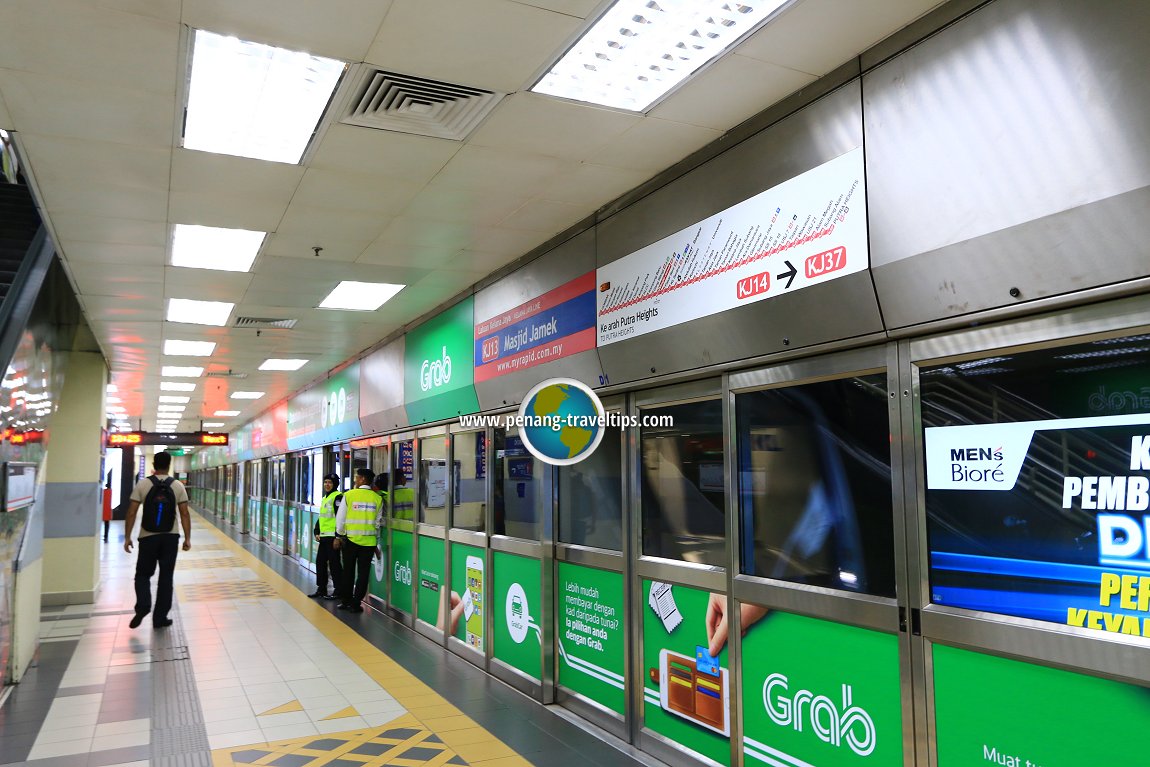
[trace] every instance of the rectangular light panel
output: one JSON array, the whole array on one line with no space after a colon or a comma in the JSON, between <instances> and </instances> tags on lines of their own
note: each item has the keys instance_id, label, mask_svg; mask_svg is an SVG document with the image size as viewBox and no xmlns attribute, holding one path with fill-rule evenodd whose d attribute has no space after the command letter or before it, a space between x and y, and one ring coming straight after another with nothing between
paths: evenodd
<instances>
[{"instance_id":1,"label":"rectangular light panel","mask_svg":"<svg viewBox=\"0 0 1150 767\"><path fill-rule=\"evenodd\" d=\"M179 391L190 392L195 390L196 384L192 383L162 381L159 388L163 391Z\"/></svg>"},{"instance_id":2,"label":"rectangular light panel","mask_svg":"<svg viewBox=\"0 0 1150 767\"><path fill-rule=\"evenodd\" d=\"M225 422L220 421L206 422L201 423L204 428L217 428L225 426Z\"/></svg>"},{"instance_id":3,"label":"rectangular light panel","mask_svg":"<svg viewBox=\"0 0 1150 767\"><path fill-rule=\"evenodd\" d=\"M157 402L177 404L187 403L190 401L190 397L184 396L160 396Z\"/></svg>"},{"instance_id":4,"label":"rectangular light panel","mask_svg":"<svg viewBox=\"0 0 1150 767\"><path fill-rule=\"evenodd\" d=\"M171 298L168 304L167 321L174 322L218 326L226 325L231 312L234 307L233 303Z\"/></svg>"},{"instance_id":5,"label":"rectangular light panel","mask_svg":"<svg viewBox=\"0 0 1150 767\"><path fill-rule=\"evenodd\" d=\"M190 366L186 367L176 366L163 366L161 369L161 375L165 377L172 377L176 378L185 377L198 377L202 375L203 371L203 367L194 367Z\"/></svg>"},{"instance_id":6,"label":"rectangular light panel","mask_svg":"<svg viewBox=\"0 0 1150 767\"><path fill-rule=\"evenodd\" d=\"M214 351L216 346L215 342L192 341L176 340L165 340L163 347L163 354L167 355L182 356L210 356Z\"/></svg>"},{"instance_id":7,"label":"rectangular light panel","mask_svg":"<svg viewBox=\"0 0 1150 767\"><path fill-rule=\"evenodd\" d=\"M266 360L259 366L258 370L273 371L293 371L298 370L309 361L305 359L280 359L272 358Z\"/></svg>"},{"instance_id":8,"label":"rectangular light panel","mask_svg":"<svg viewBox=\"0 0 1150 767\"><path fill-rule=\"evenodd\" d=\"M233 399L237 399L256 400L264 396L265 392L247 391L236 391L229 396Z\"/></svg>"},{"instance_id":9,"label":"rectangular light panel","mask_svg":"<svg viewBox=\"0 0 1150 767\"><path fill-rule=\"evenodd\" d=\"M195 30L184 136L184 148L286 163L298 163L345 68L344 62Z\"/></svg>"},{"instance_id":10,"label":"rectangular light panel","mask_svg":"<svg viewBox=\"0 0 1150 767\"><path fill-rule=\"evenodd\" d=\"M181 224L175 224L172 245L172 266L240 272L249 272L266 236L265 232Z\"/></svg>"},{"instance_id":11,"label":"rectangular light panel","mask_svg":"<svg viewBox=\"0 0 1150 767\"><path fill-rule=\"evenodd\" d=\"M237 410L218 410L212 414L219 417L231 417L238 416L241 412Z\"/></svg>"},{"instance_id":12,"label":"rectangular light panel","mask_svg":"<svg viewBox=\"0 0 1150 767\"><path fill-rule=\"evenodd\" d=\"M632 111L641 112L706 64L722 55L788 0L782 0L617 0L531 90L538 93Z\"/></svg>"},{"instance_id":13,"label":"rectangular light panel","mask_svg":"<svg viewBox=\"0 0 1150 767\"><path fill-rule=\"evenodd\" d=\"M318 308L363 311L375 311L406 286L405 285L382 283L371 283L351 281L341 281L320 304Z\"/></svg>"}]
</instances>

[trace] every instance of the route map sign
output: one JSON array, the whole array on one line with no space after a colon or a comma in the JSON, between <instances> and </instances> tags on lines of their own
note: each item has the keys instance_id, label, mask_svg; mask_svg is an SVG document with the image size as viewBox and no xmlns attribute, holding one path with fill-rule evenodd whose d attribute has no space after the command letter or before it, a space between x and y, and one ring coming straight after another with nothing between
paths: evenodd
<instances>
[{"instance_id":1,"label":"route map sign","mask_svg":"<svg viewBox=\"0 0 1150 767\"><path fill-rule=\"evenodd\" d=\"M869 265L866 222L863 151L859 147L597 270L597 345L603 346L862 271Z\"/></svg>"}]
</instances>

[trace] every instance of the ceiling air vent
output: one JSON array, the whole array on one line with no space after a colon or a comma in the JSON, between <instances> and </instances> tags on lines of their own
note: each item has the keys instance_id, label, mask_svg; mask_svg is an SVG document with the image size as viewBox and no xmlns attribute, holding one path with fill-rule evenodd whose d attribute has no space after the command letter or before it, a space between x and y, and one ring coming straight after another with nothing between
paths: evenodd
<instances>
[{"instance_id":1,"label":"ceiling air vent","mask_svg":"<svg viewBox=\"0 0 1150 767\"><path fill-rule=\"evenodd\" d=\"M245 379L249 376L246 372L234 372L230 369L226 371L216 371L204 373L205 377L212 378Z\"/></svg>"},{"instance_id":2,"label":"ceiling air vent","mask_svg":"<svg viewBox=\"0 0 1150 767\"><path fill-rule=\"evenodd\" d=\"M297 319L283 319L260 317L248 317L241 316L236 318L234 327L245 328L264 329L271 328L290 329L294 327L298 321Z\"/></svg>"},{"instance_id":3,"label":"ceiling air vent","mask_svg":"<svg viewBox=\"0 0 1150 767\"><path fill-rule=\"evenodd\" d=\"M356 88L349 113L342 119L342 123L375 129L395 131L454 140L464 140L506 94L372 69L367 69Z\"/></svg>"}]
</instances>

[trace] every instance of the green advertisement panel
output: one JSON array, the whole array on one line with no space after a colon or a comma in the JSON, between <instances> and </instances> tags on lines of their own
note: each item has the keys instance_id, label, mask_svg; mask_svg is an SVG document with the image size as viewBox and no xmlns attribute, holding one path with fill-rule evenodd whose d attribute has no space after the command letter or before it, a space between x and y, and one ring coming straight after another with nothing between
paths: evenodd
<instances>
[{"instance_id":1,"label":"green advertisement panel","mask_svg":"<svg viewBox=\"0 0 1150 767\"><path fill-rule=\"evenodd\" d=\"M647 729L720 764L730 765L730 688L728 652L725 644L715 658L709 654L708 606L713 598L717 604L725 604L725 596L684 586L643 580L643 636L644 722Z\"/></svg>"},{"instance_id":2,"label":"green advertisement panel","mask_svg":"<svg viewBox=\"0 0 1150 767\"><path fill-rule=\"evenodd\" d=\"M563 687L584 697L621 716L625 714L623 597L624 589L622 574L561 562L558 566L557 600L558 622L558 683Z\"/></svg>"},{"instance_id":3,"label":"green advertisement panel","mask_svg":"<svg viewBox=\"0 0 1150 767\"><path fill-rule=\"evenodd\" d=\"M496 551L493 556L493 656L535 679L541 679L541 563L537 560Z\"/></svg>"},{"instance_id":4,"label":"green advertisement panel","mask_svg":"<svg viewBox=\"0 0 1150 767\"><path fill-rule=\"evenodd\" d=\"M452 562L451 627L452 634L472 647L480 651L484 651L485 571L484 549L461 544L453 544L451 552Z\"/></svg>"},{"instance_id":5,"label":"green advertisement panel","mask_svg":"<svg viewBox=\"0 0 1150 767\"><path fill-rule=\"evenodd\" d=\"M473 299L469 297L409 332L405 338L404 365L404 378L405 406L410 424L415 425L477 412L479 407L474 385L473 332Z\"/></svg>"},{"instance_id":6,"label":"green advertisement panel","mask_svg":"<svg viewBox=\"0 0 1150 767\"><path fill-rule=\"evenodd\" d=\"M439 625L439 615L445 568L444 541L438 537L418 536L418 579L417 598L418 619L432 625Z\"/></svg>"},{"instance_id":7,"label":"green advertisement panel","mask_svg":"<svg viewBox=\"0 0 1150 767\"><path fill-rule=\"evenodd\" d=\"M780 612L768 612L747 604L743 612L762 617L747 627L742 647L742 693L745 764L835 767L900 767L904 764L898 636Z\"/></svg>"},{"instance_id":8,"label":"green advertisement panel","mask_svg":"<svg viewBox=\"0 0 1150 767\"><path fill-rule=\"evenodd\" d=\"M412 614L412 556L413 550L412 533L393 529L392 534L389 568L391 581L391 606L408 614Z\"/></svg>"},{"instance_id":9,"label":"green advertisement panel","mask_svg":"<svg viewBox=\"0 0 1150 767\"><path fill-rule=\"evenodd\" d=\"M378 544L383 553L382 557L373 558L372 567L369 572L369 593L381 600L386 601L387 597L387 584L392 563L391 554L387 549L388 543L386 535L387 529L380 527L379 532Z\"/></svg>"},{"instance_id":10,"label":"green advertisement panel","mask_svg":"<svg viewBox=\"0 0 1150 767\"><path fill-rule=\"evenodd\" d=\"M934 644L933 651L938 767L1001 765L1008 767L1082 767L1086 765L1146 765L1146 745L1141 741L1150 720L1150 689Z\"/></svg>"}]
</instances>

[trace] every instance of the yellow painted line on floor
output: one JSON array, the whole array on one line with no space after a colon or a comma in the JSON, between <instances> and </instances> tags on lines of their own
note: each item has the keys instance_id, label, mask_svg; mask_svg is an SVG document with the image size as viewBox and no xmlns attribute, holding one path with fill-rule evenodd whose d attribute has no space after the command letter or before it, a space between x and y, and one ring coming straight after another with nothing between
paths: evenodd
<instances>
[{"instance_id":1,"label":"yellow painted line on floor","mask_svg":"<svg viewBox=\"0 0 1150 767\"><path fill-rule=\"evenodd\" d=\"M453 705L373 645L225 534L194 509L193 515L198 518L192 538L193 548L216 548L212 543L205 545L199 543L205 532L232 552L278 596L294 608L399 703L427 729L439 736L470 764L482 767L529 767L530 763L485 729L460 712ZM448 739L451 735L468 733L467 742L452 743ZM424 719L415 711L420 709L434 715Z\"/></svg>"}]
</instances>

